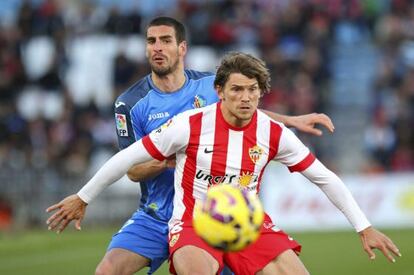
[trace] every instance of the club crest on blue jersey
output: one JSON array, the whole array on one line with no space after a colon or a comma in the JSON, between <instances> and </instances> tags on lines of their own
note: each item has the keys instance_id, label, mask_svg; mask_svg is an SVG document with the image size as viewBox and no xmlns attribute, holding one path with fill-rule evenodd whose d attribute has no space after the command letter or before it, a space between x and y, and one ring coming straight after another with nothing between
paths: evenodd
<instances>
[{"instance_id":1,"label":"club crest on blue jersey","mask_svg":"<svg viewBox=\"0 0 414 275\"><path fill-rule=\"evenodd\" d=\"M196 95L194 98L193 106L194 108L198 108L205 107L207 104L207 100L203 97L200 95Z\"/></svg>"},{"instance_id":2,"label":"club crest on blue jersey","mask_svg":"<svg viewBox=\"0 0 414 275\"><path fill-rule=\"evenodd\" d=\"M128 135L128 131L126 119L126 115L122 114L115 113L116 124L118 135L122 137L127 137Z\"/></svg>"}]
</instances>

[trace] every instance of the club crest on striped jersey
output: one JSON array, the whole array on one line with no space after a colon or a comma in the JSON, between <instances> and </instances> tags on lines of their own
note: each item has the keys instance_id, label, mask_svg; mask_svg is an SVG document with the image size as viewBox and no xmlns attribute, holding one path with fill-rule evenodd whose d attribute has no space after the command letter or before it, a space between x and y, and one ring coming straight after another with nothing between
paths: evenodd
<instances>
[{"instance_id":1,"label":"club crest on striped jersey","mask_svg":"<svg viewBox=\"0 0 414 275\"><path fill-rule=\"evenodd\" d=\"M196 95L194 98L193 104L193 108L201 108L206 106L207 104L207 100L203 97L200 95Z\"/></svg>"},{"instance_id":2,"label":"club crest on striped jersey","mask_svg":"<svg viewBox=\"0 0 414 275\"><path fill-rule=\"evenodd\" d=\"M263 149L257 145L256 145L252 147L250 147L248 153L249 151L250 160L251 158L252 162L256 164L258 160L259 160L263 153Z\"/></svg>"}]
</instances>

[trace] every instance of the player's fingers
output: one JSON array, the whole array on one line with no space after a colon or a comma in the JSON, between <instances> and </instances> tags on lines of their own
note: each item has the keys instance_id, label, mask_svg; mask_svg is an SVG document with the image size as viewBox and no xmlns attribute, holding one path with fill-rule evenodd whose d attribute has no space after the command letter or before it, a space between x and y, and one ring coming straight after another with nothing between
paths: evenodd
<instances>
[{"instance_id":1,"label":"player's fingers","mask_svg":"<svg viewBox=\"0 0 414 275\"><path fill-rule=\"evenodd\" d=\"M65 218L63 218L58 228L57 233L61 233L67 226L70 222L72 220Z\"/></svg>"},{"instance_id":2,"label":"player's fingers","mask_svg":"<svg viewBox=\"0 0 414 275\"><path fill-rule=\"evenodd\" d=\"M374 260L376 256L375 255L375 254L371 248L368 244L366 239L364 236L362 239L362 243L364 251L366 252L371 260Z\"/></svg>"},{"instance_id":3,"label":"player's fingers","mask_svg":"<svg viewBox=\"0 0 414 275\"><path fill-rule=\"evenodd\" d=\"M395 261L394 257L391 254L385 245L382 245L377 248L384 254L384 255L389 261L394 263Z\"/></svg>"},{"instance_id":4,"label":"player's fingers","mask_svg":"<svg viewBox=\"0 0 414 275\"><path fill-rule=\"evenodd\" d=\"M306 129L304 130L310 134L317 135L315 136L320 136L322 135L322 131L316 128L310 127L306 127L308 128L304 128Z\"/></svg>"},{"instance_id":5,"label":"player's fingers","mask_svg":"<svg viewBox=\"0 0 414 275\"><path fill-rule=\"evenodd\" d=\"M332 121L331 120L326 114L320 113L322 114L318 114L317 118L317 122L322 125L326 128L331 132L333 132L335 128Z\"/></svg>"},{"instance_id":6,"label":"player's fingers","mask_svg":"<svg viewBox=\"0 0 414 275\"><path fill-rule=\"evenodd\" d=\"M389 239L387 243L387 248L393 253L397 256L401 257L402 256L397 246Z\"/></svg>"},{"instance_id":7,"label":"player's fingers","mask_svg":"<svg viewBox=\"0 0 414 275\"><path fill-rule=\"evenodd\" d=\"M81 226L82 218L78 218L80 219L77 219L75 223L75 227L77 230L81 230Z\"/></svg>"},{"instance_id":8,"label":"player's fingers","mask_svg":"<svg viewBox=\"0 0 414 275\"><path fill-rule=\"evenodd\" d=\"M52 211L60 208L62 204L60 203L58 203L51 206L49 206L46 210L46 212L50 212Z\"/></svg>"},{"instance_id":9,"label":"player's fingers","mask_svg":"<svg viewBox=\"0 0 414 275\"><path fill-rule=\"evenodd\" d=\"M53 231L57 228L62 221L62 218L58 218L60 219L57 219L50 223L48 227L48 230Z\"/></svg>"},{"instance_id":10,"label":"player's fingers","mask_svg":"<svg viewBox=\"0 0 414 275\"><path fill-rule=\"evenodd\" d=\"M55 221L58 220L59 220L59 219L62 215L63 214L63 210L61 209L55 213L47 219L46 224L50 225L51 224Z\"/></svg>"},{"instance_id":11,"label":"player's fingers","mask_svg":"<svg viewBox=\"0 0 414 275\"><path fill-rule=\"evenodd\" d=\"M55 216L57 217L49 223L48 230L55 230L64 219L65 219L66 215L62 209L60 212L59 210L59 215Z\"/></svg>"},{"instance_id":12,"label":"player's fingers","mask_svg":"<svg viewBox=\"0 0 414 275\"><path fill-rule=\"evenodd\" d=\"M377 257L376 256L372 249L370 248L369 248L365 249L365 250L371 260L373 260Z\"/></svg>"}]
</instances>

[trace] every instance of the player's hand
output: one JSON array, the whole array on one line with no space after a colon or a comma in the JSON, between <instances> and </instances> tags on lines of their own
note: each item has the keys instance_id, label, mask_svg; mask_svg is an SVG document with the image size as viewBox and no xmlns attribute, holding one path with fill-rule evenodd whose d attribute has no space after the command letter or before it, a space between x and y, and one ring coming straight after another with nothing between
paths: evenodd
<instances>
[{"instance_id":1,"label":"player's hand","mask_svg":"<svg viewBox=\"0 0 414 275\"><path fill-rule=\"evenodd\" d=\"M54 230L58 233L62 232L72 220L75 220L75 227L77 230L81 230L81 221L84 219L87 203L83 202L78 195L74 194L67 197L58 203L51 206L46 209L46 213L47 212L57 211L51 216L50 216L46 222L49 230Z\"/></svg>"},{"instance_id":2,"label":"player's hand","mask_svg":"<svg viewBox=\"0 0 414 275\"><path fill-rule=\"evenodd\" d=\"M315 125L319 124L323 126L328 129L332 134L335 128L330 118L326 114L320 113L312 113L307 115L295 116L289 117L287 123L285 123L287 126L296 128L300 131L318 136L322 136L322 130L315 128Z\"/></svg>"},{"instance_id":3,"label":"player's hand","mask_svg":"<svg viewBox=\"0 0 414 275\"><path fill-rule=\"evenodd\" d=\"M371 260L374 260L376 256L372 249L379 249L385 256L390 262L395 262L395 259L392 254L401 257L401 253L399 251L398 247L384 234L380 232L372 227L368 227L359 233L362 243L364 249L368 255Z\"/></svg>"},{"instance_id":4,"label":"player's hand","mask_svg":"<svg viewBox=\"0 0 414 275\"><path fill-rule=\"evenodd\" d=\"M174 156L165 160L166 169L167 168L175 168L176 164L176 160L175 155Z\"/></svg>"}]
</instances>

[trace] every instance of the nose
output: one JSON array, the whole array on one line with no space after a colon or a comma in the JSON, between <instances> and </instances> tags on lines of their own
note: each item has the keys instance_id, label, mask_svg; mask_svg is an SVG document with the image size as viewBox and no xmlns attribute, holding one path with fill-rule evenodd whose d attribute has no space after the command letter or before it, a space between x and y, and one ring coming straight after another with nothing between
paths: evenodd
<instances>
[{"instance_id":1,"label":"nose","mask_svg":"<svg viewBox=\"0 0 414 275\"><path fill-rule=\"evenodd\" d=\"M245 89L245 90L242 91L241 96L241 101L244 102L249 102L250 100L250 95L249 91Z\"/></svg>"},{"instance_id":2,"label":"nose","mask_svg":"<svg viewBox=\"0 0 414 275\"><path fill-rule=\"evenodd\" d=\"M158 40L156 40L153 45L153 47L154 51L161 52L162 52L161 42Z\"/></svg>"}]
</instances>

